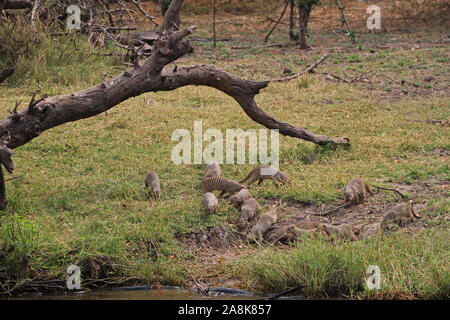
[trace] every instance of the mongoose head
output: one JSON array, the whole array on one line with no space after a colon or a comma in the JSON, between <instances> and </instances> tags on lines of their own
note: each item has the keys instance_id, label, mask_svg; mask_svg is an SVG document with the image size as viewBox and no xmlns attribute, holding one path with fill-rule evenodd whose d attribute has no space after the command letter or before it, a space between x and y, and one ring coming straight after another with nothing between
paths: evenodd
<instances>
[{"instance_id":1,"label":"mongoose head","mask_svg":"<svg viewBox=\"0 0 450 320\"><path fill-rule=\"evenodd\" d=\"M215 205L209 204L207 206L206 204L206 209L209 214L211 214L215 212L217 208L216 207Z\"/></svg>"},{"instance_id":2,"label":"mongoose head","mask_svg":"<svg viewBox=\"0 0 450 320\"><path fill-rule=\"evenodd\" d=\"M288 183L289 179L288 178L283 172L279 171L275 174L276 179L283 184L284 184Z\"/></svg>"}]
</instances>

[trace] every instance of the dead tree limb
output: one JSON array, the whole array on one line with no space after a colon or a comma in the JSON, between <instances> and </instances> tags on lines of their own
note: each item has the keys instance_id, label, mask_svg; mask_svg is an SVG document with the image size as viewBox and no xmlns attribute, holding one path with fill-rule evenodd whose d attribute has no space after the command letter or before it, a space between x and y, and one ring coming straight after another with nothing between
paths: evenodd
<instances>
[{"instance_id":1,"label":"dead tree limb","mask_svg":"<svg viewBox=\"0 0 450 320\"><path fill-rule=\"evenodd\" d=\"M37 100L33 97L28 107L23 110L11 113L0 121L0 163L12 174L14 167L12 159L13 150L27 143L45 131L65 123L91 117L102 113L124 101L147 92L170 91L187 85L203 85L215 88L234 98L250 118L264 126L271 129L278 129L281 134L306 140L320 145L335 144L349 146L349 138L332 138L322 135L316 135L306 130L278 120L274 118L258 107L254 99L255 95L269 84L271 80L261 81L249 81L217 69L213 66L202 65L172 68L165 67L193 50L189 41L184 39L195 30L195 26L178 30L182 0L173 0L158 31L159 35L154 44L154 49L150 57L136 63L129 69L112 78L108 79L97 85L72 94L53 96L43 96Z\"/></svg>"},{"instance_id":2,"label":"dead tree limb","mask_svg":"<svg viewBox=\"0 0 450 320\"><path fill-rule=\"evenodd\" d=\"M152 22L155 26L159 26L159 24L155 21L155 17L152 16L145 11L140 5L140 0L132 0L132 1L134 4L143 15Z\"/></svg>"},{"instance_id":3,"label":"dead tree limb","mask_svg":"<svg viewBox=\"0 0 450 320\"><path fill-rule=\"evenodd\" d=\"M273 82L279 82L288 81L296 78L306 73L310 72L323 62L328 58L328 54L324 54L321 58L311 65L306 68L302 71L301 72L291 76L277 79L273 79L269 81Z\"/></svg>"}]
</instances>

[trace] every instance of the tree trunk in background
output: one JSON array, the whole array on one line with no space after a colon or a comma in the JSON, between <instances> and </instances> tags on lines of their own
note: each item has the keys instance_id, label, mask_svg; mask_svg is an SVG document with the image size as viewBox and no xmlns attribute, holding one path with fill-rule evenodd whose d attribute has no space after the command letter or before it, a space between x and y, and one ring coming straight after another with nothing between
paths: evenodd
<instances>
[{"instance_id":1,"label":"tree trunk in background","mask_svg":"<svg viewBox=\"0 0 450 320\"><path fill-rule=\"evenodd\" d=\"M298 35L295 34L295 22L294 18L295 14L295 5L294 0L290 0L290 7L289 26L289 37L290 41L295 42L298 40Z\"/></svg>"},{"instance_id":2,"label":"tree trunk in background","mask_svg":"<svg viewBox=\"0 0 450 320\"><path fill-rule=\"evenodd\" d=\"M312 6L307 0L306 3L298 5L299 13L299 35L298 44L301 49L306 49L308 48L307 41L307 27L309 18L311 11Z\"/></svg>"}]
</instances>

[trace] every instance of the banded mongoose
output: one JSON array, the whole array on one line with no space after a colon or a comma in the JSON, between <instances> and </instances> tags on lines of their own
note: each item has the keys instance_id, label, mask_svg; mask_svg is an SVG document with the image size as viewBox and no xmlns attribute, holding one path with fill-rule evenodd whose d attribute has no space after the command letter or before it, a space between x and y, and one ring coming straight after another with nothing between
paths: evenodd
<instances>
[{"instance_id":1,"label":"banded mongoose","mask_svg":"<svg viewBox=\"0 0 450 320\"><path fill-rule=\"evenodd\" d=\"M243 204L241 208L241 214L239 220L239 227L244 228L247 222L254 218L256 212L261 210L261 207L258 202L255 198L251 198L246 200Z\"/></svg>"},{"instance_id":2,"label":"banded mongoose","mask_svg":"<svg viewBox=\"0 0 450 320\"><path fill-rule=\"evenodd\" d=\"M305 235L311 235L315 233L315 230L306 230L298 228L295 224L290 224L281 226L274 228L270 230L264 235L264 239L269 242L277 242L288 243L294 241L299 237Z\"/></svg>"},{"instance_id":3,"label":"banded mongoose","mask_svg":"<svg viewBox=\"0 0 450 320\"><path fill-rule=\"evenodd\" d=\"M221 176L221 171L220 167L215 161L211 161L206 167L205 172L205 178L209 177L220 176Z\"/></svg>"},{"instance_id":4,"label":"banded mongoose","mask_svg":"<svg viewBox=\"0 0 450 320\"><path fill-rule=\"evenodd\" d=\"M222 191L218 197L222 197L225 193L227 193L231 196L235 193L240 191L241 189L245 187L239 183L231 180L228 180L222 177L207 177L209 178L204 178L202 181L202 187L203 193L215 191L213 190L220 190Z\"/></svg>"},{"instance_id":5,"label":"banded mongoose","mask_svg":"<svg viewBox=\"0 0 450 320\"><path fill-rule=\"evenodd\" d=\"M367 197L367 193L371 195L375 194L371 191L369 186L360 178L354 178L345 186L344 190L345 202L348 203L355 205L362 203L366 198Z\"/></svg>"},{"instance_id":6,"label":"banded mongoose","mask_svg":"<svg viewBox=\"0 0 450 320\"><path fill-rule=\"evenodd\" d=\"M414 222L416 217L420 220L421 216L415 213L410 203L402 203L397 205L389 211L383 219L380 226L381 230L391 229L391 223L395 223L401 226L405 225L406 223L410 221Z\"/></svg>"},{"instance_id":7,"label":"banded mongoose","mask_svg":"<svg viewBox=\"0 0 450 320\"><path fill-rule=\"evenodd\" d=\"M349 239L354 241L358 240L354 232L358 230L358 228L350 224L342 224L337 226L329 224L324 223L319 225L318 230L320 231L331 238L341 239L346 240L344 239Z\"/></svg>"},{"instance_id":8,"label":"banded mongoose","mask_svg":"<svg viewBox=\"0 0 450 320\"><path fill-rule=\"evenodd\" d=\"M344 199L345 203L340 206L320 214L324 216L337 211L343 208L347 208L353 205L357 205L364 202L368 194L372 195L375 194L371 191L369 186L360 178L354 178L348 182L344 189Z\"/></svg>"},{"instance_id":9,"label":"banded mongoose","mask_svg":"<svg viewBox=\"0 0 450 320\"><path fill-rule=\"evenodd\" d=\"M276 209L267 212L261 215L255 226L251 229L250 233L254 236L259 240L263 240L263 236L271 226L275 223L276 223L278 217L277 216Z\"/></svg>"},{"instance_id":10,"label":"banded mongoose","mask_svg":"<svg viewBox=\"0 0 450 320\"><path fill-rule=\"evenodd\" d=\"M203 194L203 204L209 214L216 212L216 211L218 208L218 201L216 197L213 193L209 192L207 192Z\"/></svg>"},{"instance_id":11,"label":"banded mongoose","mask_svg":"<svg viewBox=\"0 0 450 320\"><path fill-rule=\"evenodd\" d=\"M308 221L302 220L304 221L297 222L296 221L295 226L299 228L299 229L306 230L316 229L320 224L322 222L314 221Z\"/></svg>"},{"instance_id":12,"label":"banded mongoose","mask_svg":"<svg viewBox=\"0 0 450 320\"><path fill-rule=\"evenodd\" d=\"M258 180L258 185L260 185L264 180L269 179L273 180L274 185L278 187L278 182L284 184L288 182L288 178L283 172L276 169L270 166L264 165L255 168L251 170L249 174L241 181L238 183L242 183L248 180L247 186L253 183Z\"/></svg>"},{"instance_id":13,"label":"banded mongoose","mask_svg":"<svg viewBox=\"0 0 450 320\"><path fill-rule=\"evenodd\" d=\"M154 199L158 199L160 196L161 190L158 176L156 172L148 172L146 176L144 182L145 182L145 186L150 189L149 190L148 195L154 198Z\"/></svg>"},{"instance_id":14,"label":"banded mongoose","mask_svg":"<svg viewBox=\"0 0 450 320\"><path fill-rule=\"evenodd\" d=\"M230 204L231 204L238 208L247 200L251 198L252 196L249 192L247 188L242 188L238 193L230 197Z\"/></svg>"}]
</instances>

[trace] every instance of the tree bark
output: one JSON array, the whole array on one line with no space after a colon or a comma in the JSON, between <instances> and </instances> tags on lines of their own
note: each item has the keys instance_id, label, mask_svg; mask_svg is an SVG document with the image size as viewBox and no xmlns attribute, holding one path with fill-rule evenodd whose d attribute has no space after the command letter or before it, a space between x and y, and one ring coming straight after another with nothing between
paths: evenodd
<instances>
[{"instance_id":1,"label":"tree bark","mask_svg":"<svg viewBox=\"0 0 450 320\"><path fill-rule=\"evenodd\" d=\"M295 5L294 0L289 0L290 2L290 7L289 26L289 37L290 41L295 42L298 40L298 35L295 34L295 22L294 18L295 14Z\"/></svg>"},{"instance_id":2,"label":"tree bark","mask_svg":"<svg viewBox=\"0 0 450 320\"><path fill-rule=\"evenodd\" d=\"M182 0L173 0L158 31L159 36L154 45L154 50L151 56L142 62L138 62L131 68L111 79L106 80L96 86L74 93L66 95L50 96L45 95L37 100L33 96L27 108L19 112L15 109L0 122L0 161L11 174L14 168L12 159L13 149L22 146L49 129L67 122L75 121L97 115L128 99L147 92L168 91L189 85L203 85L215 88L234 98L250 118L268 128L277 129L285 135L302 139L321 145L332 144L349 145L349 138L332 138L321 135L316 135L306 130L275 119L258 107L254 99L255 95L269 84L270 80L257 82L242 79L211 66L202 65L170 68L164 67L193 50L189 41L184 39L194 31L195 26L179 30L175 21L179 21Z\"/></svg>"},{"instance_id":3,"label":"tree bark","mask_svg":"<svg viewBox=\"0 0 450 320\"><path fill-rule=\"evenodd\" d=\"M308 48L307 41L307 28L310 14L312 7L312 6L307 0L306 2L298 7L299 11L299 38L298 43L301 49L306 49Z\"/></svg>"}]
</instances>

